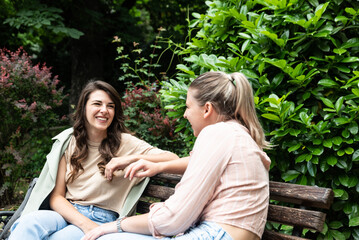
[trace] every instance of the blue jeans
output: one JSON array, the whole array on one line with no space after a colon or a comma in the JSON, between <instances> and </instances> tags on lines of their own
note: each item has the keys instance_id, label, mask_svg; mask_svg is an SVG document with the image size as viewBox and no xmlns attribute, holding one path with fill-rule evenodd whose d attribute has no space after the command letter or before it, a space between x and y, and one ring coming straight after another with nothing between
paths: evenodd
<instances>
[{"instance_id":1,"label":"blue jeans","mask_svg":"<svg viewBox=\"0 0 359 240\"><path fill-rule=\"evenodd\" d=\"M212 222L204 221L197 226L189 228L183 235L174 238L168 237L160 238L160 240L232 240L231 236L226 232L225 232L223 228L217 224ZM132 233L124 232L122 233L117 233L109 234L99 237L98 240L134 240L132 239L141 240L157 240L159 239L152 236Z\"/></svg>"},{"instance_id":2,"label":"blue jeans","mask_svg":"<svg viewBox=\"0 0 359 240\"><path fill-rule=\"evenodd\" d=\"M58 240L80 240L84 235L82 230L76 226L68 223L59 213L49 210L40 210L28 214L21 217L15 222L11 228L11 232L9 240ZM92 205L88 206L84 206L76 204L73 204L76 209L82 214L98 224L114 221L118 218L118 214L112 211L103 209Z\"/></svg>"}]
</instances>

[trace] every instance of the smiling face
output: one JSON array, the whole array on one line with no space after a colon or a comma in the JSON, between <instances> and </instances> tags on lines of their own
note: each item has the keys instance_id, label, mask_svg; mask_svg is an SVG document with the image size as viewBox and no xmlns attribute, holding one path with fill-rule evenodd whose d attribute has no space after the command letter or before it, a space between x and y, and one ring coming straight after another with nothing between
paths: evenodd
<instances>
[{"instance_id":1,"label":"smiling face","mask_svg":"<svg viewBox=\"0 0 359 240\"><path fill-rule=\"evenodd\" d=\"M187 93L186 108L186 110L184 114L184 118L186 118L190 123L192 127L194 135L195 136L197 137L203 128L208 125L208 123L205 117L206 111L206 110L205 106L200 106L196 99L194 97L196 90L190 88Z\"/></svg>"},{"instance_id":2,"label":"smiling face","mask_svg":"<svg viewBox=\"0 0 359 240\"><path fill-rule=\"evenodd\" d=\"M89 134L90 139L91 137L91 133L93 138L103 138L107 136L107 129L111 124L113 120L115 113L115 104L110 97L105 91L101 90L96 90L89 95L89 99L86 103L85 113L86 111L86 128Z\"/></svg>"}]
</instances>

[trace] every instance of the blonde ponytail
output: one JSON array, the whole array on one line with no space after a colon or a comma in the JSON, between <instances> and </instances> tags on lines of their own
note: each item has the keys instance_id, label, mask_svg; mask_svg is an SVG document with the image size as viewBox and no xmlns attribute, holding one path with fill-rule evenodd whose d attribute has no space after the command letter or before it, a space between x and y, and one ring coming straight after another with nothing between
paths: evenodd
<instances>
[{"instance_id":1,"label":"blonde ponytail","mask_svg":"<svg viewBox=\"0 0 359 240\"><path fill-rule=\"evenodd\" d=\"M196 90L196 94L194 97L202 107L206 102L210 102L218 113L223 116L225 120L235 119L248 128L250 134L257 144L262 148L270 148L270 144L265 140L265 136L256 114L252 88L246 77L240 73L227 74L223 72L208 72L199 76L191 83L190 88Z\"/></svg>"}]
</instances>

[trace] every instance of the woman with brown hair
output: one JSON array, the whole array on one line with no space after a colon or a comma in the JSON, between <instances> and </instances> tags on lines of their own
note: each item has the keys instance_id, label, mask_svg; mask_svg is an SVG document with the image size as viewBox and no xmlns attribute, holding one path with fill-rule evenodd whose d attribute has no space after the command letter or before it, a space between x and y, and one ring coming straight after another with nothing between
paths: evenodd
<instances>
[{"instance_id":1,"label":"woman with brown hair","mask_svg":"<svg viewBox=\"0 0 359 240\"><path fill-rule=\"evenodd\" d=\"M136 178L131 180L124 178L124 171L128 165L140 159L144 159L155 162L166 161L178 158L175 154L158 149L131 135L124 125L124 118L119 94L111 85L102 81L91 81L82 90L74 116L73 132L69 129L59 134L60 138L65 138L66 147L54 144L52 151L60 147L66 149L60 156L56 166L57 168L56 180L49 196L42 194L43 198L37 198L36 190L32 193L34 200L30 204L38 206L42 202L39 210L47 198L51 210L26 211L13 225L9 239L41 239L62 240L79 239L85 234L99 225L117 219L126 204L131 190L145 178ZM48 166L40 175L41 180L55 171ZM136 199L131 201L130 206L135 205ZM47 161L55 161L50 156Z\"/></svg>"}]
</instances>

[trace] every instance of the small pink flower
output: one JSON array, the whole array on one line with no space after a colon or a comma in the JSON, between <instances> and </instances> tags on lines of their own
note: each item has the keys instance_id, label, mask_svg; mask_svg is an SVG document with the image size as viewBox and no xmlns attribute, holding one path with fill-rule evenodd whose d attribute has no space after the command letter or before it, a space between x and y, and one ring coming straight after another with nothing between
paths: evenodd
<instances>
[{"instance_id":1,"label":"small pink flower","mask_svg":"<svg viewBox=\"0 0 359 240\"><path fill-rule=\"evenodd\" d=\"M33 112L35 111L37 105L36 101L32 103L29 108L30 111Z\"/></svg>"}]
</instances>

